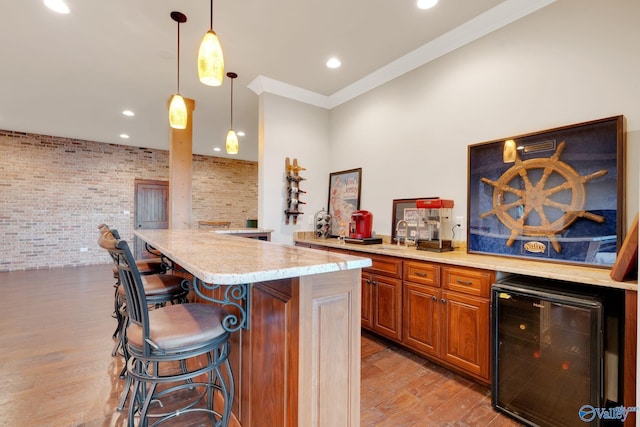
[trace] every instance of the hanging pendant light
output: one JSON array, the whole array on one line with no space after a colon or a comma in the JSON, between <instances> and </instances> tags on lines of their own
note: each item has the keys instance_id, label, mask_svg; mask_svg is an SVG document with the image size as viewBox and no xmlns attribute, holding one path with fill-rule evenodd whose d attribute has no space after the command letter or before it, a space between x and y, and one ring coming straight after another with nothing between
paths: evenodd
<instances>
[{"instance_id":1,"label":"hanging pendant light","mask_svg":"<svg viewBox=\"0 0 640 427\"><path fill-rule=\"evenodd\" d=\"M231 95L230 110L231 114L230 129L227 134L226 141L226 152L229 154L237 154L239 147L238 138L236 133L233 129L233 80L237 77L237 73L230 72L226 74L231 79Z\"/></svg>"},{"instance_id":2,"label":"hanging pendant light","mask_svg":"<svg viewBox=\"0 0 640 427\"><path fill-rule=\"evenodd\" d=\"M184 99L180 94L180 24L187 21L187 17L180 12L172 11L170 17L178 23L177 52L177 93L172 97L169 108L169 120L171 128L180 129L185 129L187 126L187 108Z\"/></svg>"},{"instance_id":3,"label":"hanging pendant light","mask_svg":"<svg viewBox=\"0 0 640 427\"><path fill-rule=\"evenodd\" d=\"M213 0L210 1L210 28L203 38L199 49L198 60L198 73L200 81L205 85L214 86L221 86L224 76L224 59L221 45L217 35L213 29Z\"/></svg>"}]
</instances>

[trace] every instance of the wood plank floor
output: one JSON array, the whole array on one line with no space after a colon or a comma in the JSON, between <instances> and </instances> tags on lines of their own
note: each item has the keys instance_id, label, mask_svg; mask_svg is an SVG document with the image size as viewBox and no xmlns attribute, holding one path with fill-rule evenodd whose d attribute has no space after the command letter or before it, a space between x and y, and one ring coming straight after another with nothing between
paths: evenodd
<instances>
[{"instance_id":1,"label":"wood plank floor","mask_svg":"<svg viewBox=\"0 0 640 427\"><path fill-rule=\"evenodd\" d=\"M0 273L0 423L2 427L61 426L106 427L126 425L126 414L115 411L123 386L123 381L117 377L123 363L120 357L110 357L113 344L111 337L116 321L110 317L113 309L113 282L110 265ZM488 389L365 333L362 340L362 382L361 427L515 426L520 425L492 410Z\"/></svg>"}]
</instances>

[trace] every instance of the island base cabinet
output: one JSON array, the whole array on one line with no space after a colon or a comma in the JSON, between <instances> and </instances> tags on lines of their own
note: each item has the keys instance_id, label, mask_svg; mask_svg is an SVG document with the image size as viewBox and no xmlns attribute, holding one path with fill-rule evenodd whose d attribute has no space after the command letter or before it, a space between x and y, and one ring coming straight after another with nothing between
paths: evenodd
<instances>
[{"instance_id":1,"label":"island base cabinet","mask_svg":"<svg viewBox=\"0 0 640 427\"><path fill-rule=\"evenodd\" d=\"M253 284L251 292L249 331L242 331L242 346L231 350L239 353L242 360L240 372L233 372L239 379L239 422L242 427L284 426L303 427L360 427L360 298L361 270L347 270L296 278Z\"/></svg>"}]
</instances>

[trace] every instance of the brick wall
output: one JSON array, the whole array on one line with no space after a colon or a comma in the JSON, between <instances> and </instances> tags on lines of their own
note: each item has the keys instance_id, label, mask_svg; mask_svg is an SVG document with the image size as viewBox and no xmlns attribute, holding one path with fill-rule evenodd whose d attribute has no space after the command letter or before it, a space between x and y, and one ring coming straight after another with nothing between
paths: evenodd
<instances>
[{"instance_id":1,"label":"brick wall","mask_svg":"<svg viewBox=\"0 0 640 427\"><path fill-rule=\"evenodd\" d=\"M134 181L138 179L169 180L169 159L167 151L0 130L0 271L5 271L109 263L110 259L105 251L97 247L97 224L104 223L119 230L123 238L131 241L133 237L134 203ZM258 190L258 163L224 158L193 155L193 223L202 220L230 220L233 227L244 227L248 218L257 218Z\"/></svg>"}]
</instances>

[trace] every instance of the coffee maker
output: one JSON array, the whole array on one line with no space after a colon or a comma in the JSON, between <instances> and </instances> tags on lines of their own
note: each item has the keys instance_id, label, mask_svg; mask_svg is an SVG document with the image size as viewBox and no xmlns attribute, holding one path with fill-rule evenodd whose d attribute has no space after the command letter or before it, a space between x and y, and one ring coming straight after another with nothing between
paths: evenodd
<instances>
[{"instance_id":1,"label":"coffee maker","mask_svg":"<svg viewBox=\"0 0 640 427\"><path fill-rule=\"evenodd\" d=\"M366 239L371 238L372 232L373 216L371 212L364 210L357 210L351 213L351 220L349 226L349 238L354 239Z\"/></svg>"}]
</instances>

